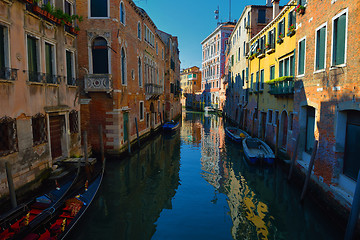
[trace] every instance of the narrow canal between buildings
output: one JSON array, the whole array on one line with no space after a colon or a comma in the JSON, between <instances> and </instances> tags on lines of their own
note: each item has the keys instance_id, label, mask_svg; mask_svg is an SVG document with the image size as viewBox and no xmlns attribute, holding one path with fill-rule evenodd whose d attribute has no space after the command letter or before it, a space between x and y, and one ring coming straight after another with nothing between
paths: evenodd
<instances>
[{"instance_id":1,"label":"narrow canal between buildings","mask_svg":"<svg viewBox=\"0 0 360 240\"><path fill-rule=\"evenodd\" d=\"M70 239L193 239L343 239L343 233L312 201L308 200L300 206L300 190L287 183L286 176L280 167L256 167L247 165L243 158L242 146L225 139L223 119L214 115L191 112L183 112L181 129L175 134L171 136L161 134L156 136L137 153L127 159L111 159L107 161L106 175L101 188L92 205L71 234Z\"/></svg>"}]
</instances>

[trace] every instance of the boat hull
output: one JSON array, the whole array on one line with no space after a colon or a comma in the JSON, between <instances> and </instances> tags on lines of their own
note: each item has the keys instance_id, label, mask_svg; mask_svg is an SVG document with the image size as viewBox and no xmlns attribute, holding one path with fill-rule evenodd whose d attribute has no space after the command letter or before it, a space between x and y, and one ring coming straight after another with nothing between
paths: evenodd
<instances>
[{"instance_id":1,"label":"boat hull","mask_svg":"<svg viewBox=\"0 0 360 240\"><path fill-rule=\"evenodd\" d=\"M239 135L242 133L245 135L245 138L249 137L248 133L240 129L231 127L227 127L226 129L225 127L225 133L227 137L228 137L235 142L240 143L242 142L244 138Z\"/></svg>"},{"instance_id":2,"label":"boat hull","mask_svg":"<svg viewBox=\"0 0 360 240\"><path fill-rule=\"evenodd\" d=\"M270 147L264 142L259 139L256 139L250 138L248 139L244 139L242 143L243 143L244 154L246 159L249 163L254 165L257 164L264 163L270 165L274 164L275 156Z\"/></svg>"}]
</instances>

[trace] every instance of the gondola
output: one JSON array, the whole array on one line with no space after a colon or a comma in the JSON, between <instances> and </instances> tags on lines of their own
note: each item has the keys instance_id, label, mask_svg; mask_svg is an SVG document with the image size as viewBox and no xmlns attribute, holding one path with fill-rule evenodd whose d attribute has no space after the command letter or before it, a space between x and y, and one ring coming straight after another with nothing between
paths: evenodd
<instances>
[{"instance_id":1,"label":"gondola","mask_svg":"<svg viewBox=\"0 0 360 240\"><path fill-rule=\"evenodd\" d=\"M247 161L251 164L256 164L264 162L265 163L270 165L274 163L275 156L272 150L266 143L261 140L257 138L245 138L242 142L243 146L243 150Z\"/></svg>"},{"instance_id":2,"label":"gondola","mask_svg":"<svg viewBox=\"0 0 360 240\"><path fill-rule=\"evenodd\" d=\"M39 216L30 223L23 231L16 235L14 239L61 239L65 238L75 225L81 218L92 202L101 184L103 178L105 166L105 160L100 169L95 166L94 168L85 170L92 175L83 178L83 181L78 182L76 185L65 198L55 204L52 208L42 212Z\"/></svg>"},{"instance_id":3,"label":"gondola","mask_svg":"<svg viewBox=\"0 0 360 240\"><path fill-rule=\"evenodd\" d=\"M52 190L45 194L35 198L30 201L26 203L20 204L19 206L5 214L0 217L0 240L9 239L13 237L25 227L29 224L42 212L54 206L60 199L66 195L71 187L75 182L78 176L79 172L72 169L69 175L64 177L65 178L53 181L51 185Z\"/></svg>"},{"instance_id":4,"label":"gondola","mask_svg":"<svg viewBox=\"0 0 360 240\"><path fill-rule=\"evenodd\" d=\"M179 127L179 122L175 123L177 122L172 121L171 122L167 122L162 126L164 127L162 127L165 132L171 132L176 131Z\"/></svg>"},{"instance_id":5,"label":"gondola","mask_svg":"<svg viewBox=\"0 0 360 240\"><path fill-rule=\"evenodd\" d=\"M249 134L246 132L238 128L232 127L226 127L225 130L226 136L230 138L232 140L238 143L241 143L243 139L249 137Z\"/></svg>"}]
</instances>

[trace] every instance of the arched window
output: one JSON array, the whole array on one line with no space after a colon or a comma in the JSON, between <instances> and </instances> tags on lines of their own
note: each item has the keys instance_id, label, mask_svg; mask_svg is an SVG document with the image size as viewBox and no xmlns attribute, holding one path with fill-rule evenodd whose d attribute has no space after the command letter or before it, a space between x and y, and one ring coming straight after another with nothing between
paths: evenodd
<instances>
[{"instance_id":1,"label":"arched window","mask_svg":"<svg viewBox=\"0 0 360 240\"><path fill-rule=\"evenodd\" d=\"M126 75L126 57L125 53L124 48L122 48L121 53L121 72L122 84L125 85L127 84Z\"/></svg>"},{"instance_id":2,"label":"arched window","mask_svg":"<svg viewBox=\"0 0 360 240\"><path fill-rule=\"evenodd\" d=\"M139 21L138 24L138 37L141 41L141 25Z\"/></svg>"},{"instance_id":3,"label":"arched window","mask_svg":"<svg viewBox=\"0 0 360 240\"><path fill-rule=\"evenodd\" d=\"M142 84L142 69L141 60L139 57L138 64L138 69L139 81L139 85L141 88Z\"/></svg>"},{"instance_id":4,"label":"arched window","mask_svg":"<svg viewBox=\"0 0 360 240\"><path fill-rule=\"evenodd\" d=\"M120 5L120 22L124 24L125 24L125 8L123 2L121 2Z\"/></svg>"},{"instance_id":5,"label":"arched window","mask_svg":"<svg viewBox=\"0 0 360 240\"><path fill-rule=\"evenodd\" d=\"M107 42L104 38L100 37L98 37L93 41L92 50L93 74L105 74L109 73L108 64L108 53Z\"/></svg>"}]
</instances>

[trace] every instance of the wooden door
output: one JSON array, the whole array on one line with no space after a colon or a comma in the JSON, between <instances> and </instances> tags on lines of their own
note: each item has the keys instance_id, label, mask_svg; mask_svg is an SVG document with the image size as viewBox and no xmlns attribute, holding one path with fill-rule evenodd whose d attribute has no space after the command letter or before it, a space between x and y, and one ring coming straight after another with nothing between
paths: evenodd
<instances>
[{"instance_id":1,"label":"wooden door","mask_svg":"<svg viewBox=\"0 0 360 240\"><path fill-rule=\"evenodd\" d=\"M52 159L55 159L62 156L62 148L61 144L62 134L62 130L64 121L64 117L62 116L51 116L49 117L50 125L50 135L51 151Z\"/></svg>"},{"instance_id":2,"label":"wooden door","mask_svg":"<svg viewBox=\"0 0 360 240\"><path fill-rule=\"evenodd\" d=\"M283 130L282 135L282 147L285 148L286 148L287 140L287 136L288 122L288 118L286 113L284 110L283 115L283 121L282 132Z\"/></svg>"}]
</instances>

